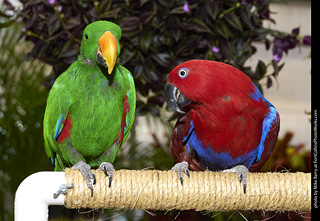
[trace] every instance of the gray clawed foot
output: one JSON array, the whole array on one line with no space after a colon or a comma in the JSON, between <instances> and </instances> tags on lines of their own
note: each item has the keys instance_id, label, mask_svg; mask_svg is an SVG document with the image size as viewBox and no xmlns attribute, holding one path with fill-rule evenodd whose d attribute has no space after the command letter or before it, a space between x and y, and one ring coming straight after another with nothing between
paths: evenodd
<instances>
[{"instance_id":1,"label":"gray clawed foot","mask_svg":"<svg viewBox=\"0 0 320 221\"><path fill-rule=\"evenodd\" d=\"M81 173L86 181L87 185L91 190L91 196L93 196L93 185L97 184L96 183L96 179L95 175L91 172L91 168L89 165L82 161L80 161L80 162L71 167L71 169L76 169L80 170ZM113 172L114 168L112 164L110 163L104 162L100 164L99 169L104 171L104 172L109 178L109 187L111 187L111 183L113 178ZM91 179L93 179L93 183L92 183Z\"/></svg>"},{"instance_id":2,"label":"gray clawed foot","mask_svg":"<svg viewBox=\"0 0 320 221\"><path fill-rule=\"evenodd\" d=\"M236 166L232 168L221 171L224 172L233 172L237 173L239 181L241 182L243 186L244 194L246 193L247 183L247 175L249 172L248 168L246 166L242 165L237 165L239 166Z\"/></svg>"},{"instance_id":3,"label":"gray clawed foot","mask_svg":"<svg viewBox=\"0 0 320 221\"><path fill-rule=\"evenodd\" d=\"M100 164L99 169L104 171L105 175L109 177L109 188L111 187L111 183L113 179L113 172L114 168L112 164L107 162L104 162Z\"/></svg>"},{"instance_id":4,"label":"gray clawed foot","mask_svg":"<svg viewBox=\"0 0 320 221\"><path fill-rule=\"evenodd\" d=\"M91 171L91 167L89 165L82 161L80 161L80 162L71 167L71 169L76 169L80 170L80 171L86 182L88 187L91 189L91 196L93 196L93 186L96 182L96 178L94 174ZM93 179L93 183L92 185L91 179Z\"/></svg>"},{"instance_id":5,"label":"gray clawed foot","mask_svg":"<svg viewBox=\"0 0 320 221\"><path fill-rule=\"evenodd\" d=\"M176 163L172 168L172 170L176 171L179 179L181 183L182 186L183 184L183 172L186 173L186 174L189 178L190 176L188 168L189 165L188 164L186 161L184 161L180 163Z\"/></svg>"}]
</instances>

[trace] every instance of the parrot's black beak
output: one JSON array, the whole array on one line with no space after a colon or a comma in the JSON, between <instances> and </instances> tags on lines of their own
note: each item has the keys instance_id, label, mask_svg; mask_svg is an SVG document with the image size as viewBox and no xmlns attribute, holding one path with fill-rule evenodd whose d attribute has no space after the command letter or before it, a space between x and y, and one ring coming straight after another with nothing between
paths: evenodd
<instances>
[{"instance_id":1,"label":"parrot's black beak","mask_svg":"<svg viewBox=\"0 0 320 221\"><path fill-rule=\"evenodd\" d=\"M167 83L164 90L165 97L168 104L171 108L179 113L183 114L187 113L180 109L190 104L192 101L187 98L180 92L178 88L171 84Z\"/></svg>"}]
</instances>

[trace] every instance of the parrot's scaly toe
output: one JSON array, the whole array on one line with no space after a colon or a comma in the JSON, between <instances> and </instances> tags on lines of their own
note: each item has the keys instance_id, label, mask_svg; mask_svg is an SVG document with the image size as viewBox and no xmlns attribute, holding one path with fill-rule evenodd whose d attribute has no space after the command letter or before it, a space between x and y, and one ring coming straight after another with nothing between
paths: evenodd
<instances>
[{"instance_id":1,"label":"parrot's scaly toe","mask_svg":"<svg viewBox=\"0 0 320 221\"><path fill-rule=\"evenodd\" d=\"M109 177L109 187L111 187L111 183L113 178L113 172L114 168L112 164L107 162L104 162L100 164L99 169L104 171L105 175Z\"/></svg>"},{"instance_id":2,"label":"parrot's scaly toe","mask_svg":"<svg viewBox=\"0 0 320 221\"><path fill-rule=\"evenodd\" d=\"M93 186L96 182L96 178L94 174L91 171L91 167L89 165L82 161L80 161L80 162L71 167L71 169L76 169L80 170L81 173L86 181L88 188L92 189L91 190L91 196L93 196ZM92 185L91 179L93 179L93 183Z\"/></svg>"},{"instance_id":3,"label":"parrot's scaly toe","mask_svg":"<svg viewBox=\"0 0 320 221\"><path fill-rule=\"evenodd\" d=\"M229 169L224 170L221 172L235 172L238 176L239 181L242 182L243 187L244 191L244 193L246 193L247 181L247 175L249 172L248 168L246 166L242 165L238 165Z\"/></svg>"},{"instance_id":4,"label":"parrot's scaly toe","mask_svg":"<svg viewBox=\"0 0 320 221\"><path fill-rule=\"evenodd\" d=\"M186 173L186 174L189 178L190 176L188 168L189 166L187 162L185 161L184 161L180 163L176 163L172 168L172 170L176 171L178 175L178 177L181 183L182 186L183 184L183 172Z\"/></svg>"}]
</instances>

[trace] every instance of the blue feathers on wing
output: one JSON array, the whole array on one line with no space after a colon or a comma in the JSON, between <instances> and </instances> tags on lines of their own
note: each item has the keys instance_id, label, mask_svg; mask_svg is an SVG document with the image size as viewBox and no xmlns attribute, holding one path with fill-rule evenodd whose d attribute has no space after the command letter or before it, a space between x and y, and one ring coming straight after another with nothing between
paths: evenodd
<instances>
[{"instance_id":1,"label":"blue feathers on wing","mask_svg":"<svg viewBox=\"0 0 320 221\"><path fill-rule=\"evenodd\" d=\"M54 138L56 141L59 134L60 134L63 128L63 120L65 120L65 116L62 114L60 114L56 124L55 135L54 133Z\"/></svg>"}]
</instances>

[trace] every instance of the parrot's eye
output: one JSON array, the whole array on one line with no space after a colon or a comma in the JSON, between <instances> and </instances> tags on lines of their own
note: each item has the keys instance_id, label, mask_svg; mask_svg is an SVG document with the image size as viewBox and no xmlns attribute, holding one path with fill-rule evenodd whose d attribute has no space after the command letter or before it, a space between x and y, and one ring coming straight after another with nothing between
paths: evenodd
<instances>
[{"instance_id":1,"label":"parrot's eye","mask_svg":"<svg viewBox=\"0 0 320 221\"><path fill-rule=\"evenodd\" d=\"M85 34L85 37L88 41L88 36L89 35Z\"/></svg>"},{"instance_id":2,"label":"parrot's eye","mask_svg":"<svg viewBox=\"0 0 320 221\"><path fill-rule=\"evenodd\" d=\"M182 68L178 71L179 77L184 78L188 75L188 71L190 71L186 68Z\"/></svg>"}]
</instances>

